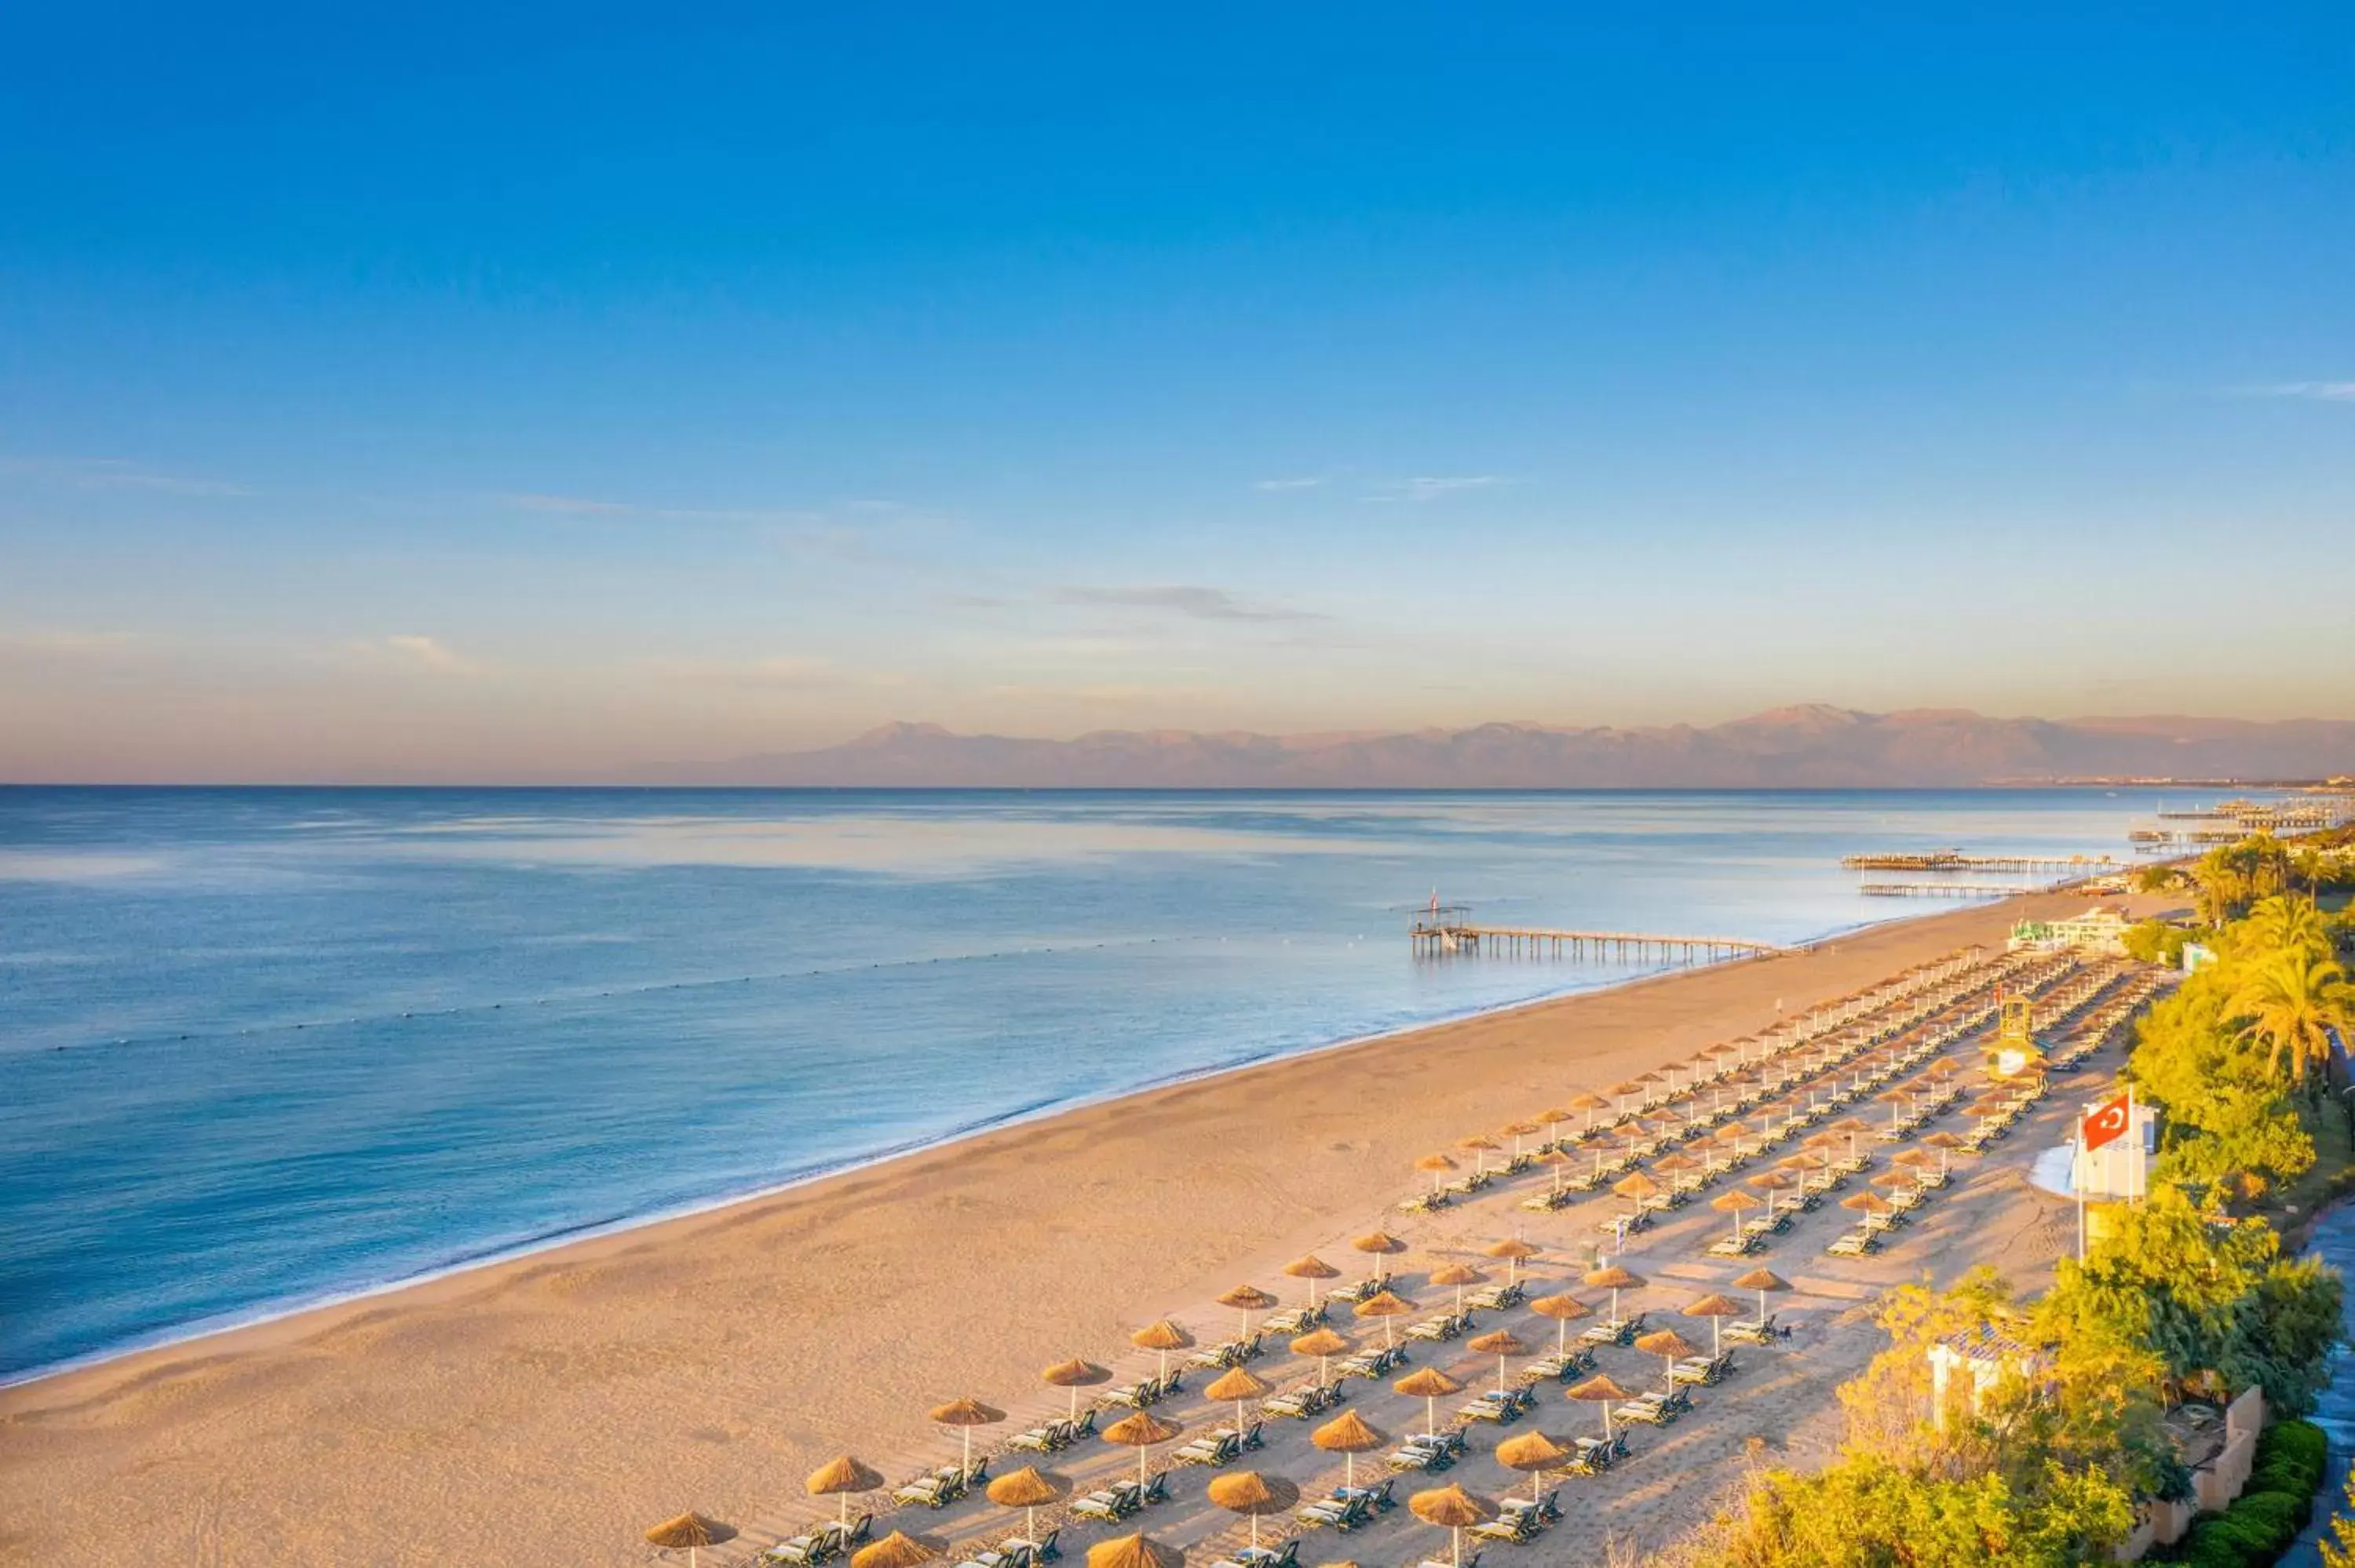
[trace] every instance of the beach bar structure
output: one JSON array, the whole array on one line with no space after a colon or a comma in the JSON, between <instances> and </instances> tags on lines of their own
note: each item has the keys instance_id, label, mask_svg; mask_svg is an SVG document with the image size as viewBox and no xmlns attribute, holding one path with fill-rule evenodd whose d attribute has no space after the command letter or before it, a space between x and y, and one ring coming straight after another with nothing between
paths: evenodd
<instances>
[{"instance_id":1,"label":"beach bar structure","mask_svg":"<svg viewBox=\"0 0 2355 1568\"><path fill-rule=\"evenodd\" d=\"M1480 956L1614 962L1651 960L1697 962L1768 955L1784 950L1774 944L1739 938L1492 926L1476 923L1467 906L1434 903L1415 910L1410 939L1416 957Z\"/></svg>"}]
</instances>

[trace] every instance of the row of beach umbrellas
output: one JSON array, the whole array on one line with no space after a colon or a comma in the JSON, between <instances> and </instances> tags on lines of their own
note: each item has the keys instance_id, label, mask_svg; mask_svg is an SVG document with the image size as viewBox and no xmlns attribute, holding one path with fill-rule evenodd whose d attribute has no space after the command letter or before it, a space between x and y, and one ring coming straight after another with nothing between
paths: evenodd
<instances>
[{"instance_id":1,"label":"row of beach umbrellas","mask_svg":"<svg viewBox=\"0 0 2355 1568\"><path fill-rule=\"evenodd\" d=\"M1631 1101L1684 1098L1730 1054L1753 1066L1749 1045L1759 1045L1758 1062L1808 1043L1796 1029L1787 1041L1728 1043L1709 1047L1691 1060L1613 1086L1607 1096L1586 1091L1501 1129L1518 1160L1527 1138L1542 1136L1548 1147L1538 1158L1559 1172L1573 1158L1554 1148L1561 1126L1582 1116L1591 1133L1598 1114L1629 1109ZM1209 1484L1211 1501L1250 1519L1255 1546L1258 1517L1287 1510L1298 1491L1283 1479L1249 1471L1222 1474ZM1036 1510L1061 1501L1069 1489L1032 1465L987 1482L990 1501L1026 1512L1026 1531L1036 1532ZM1493 1507L1454 1485L1412 1495L1416 1516L1451 1530L1460 1563L1461 1531L1495 1516ZM809 1495L838 1499L838 1522L847 1525L849 1498L883 1488L882 1475L847 1454L815 1470L805 1481ZM1103 1542L1088 1552L1088 1568L1178 1568L1183 1553L1138 1533ZM1354 1486L1354 1457L1391 1441L1351 1410L1312 1432L1315 1447L1345 1456L1345 1478ZM644 1538L656 1547L690 1552L734 1538L733 1528L689 1512L647 1529ZM1182 1435L1182 1426L1140 1410L1103 1430L1104 1440L1138 1448L1140 1484L1146 1478L1150 1449ZM1534 1430L1499 1443L1496 1456L1506 1467L1537 1475L1563 1462L1571 1452ZM938 1553L896 1530L854 1553L852 1568L916 1568ZM932 1421L960 1431L963 1467L971 1470L973 1428L1006 1420L1005 1413L968 1396L930 1411ZM1108 1368L1075 1357L1044 1369L1042 1381L1068 1391L1070 1418L1077 1419L1079 1390L1111 1380ZM1266 1381L1238 1366L1207 1386L1206 1397L1236 1403L1239 1428L1248 1403L1273 1392ZM1435 1428L1437 1398L1462 1392L1461 1382L1427 1367L1395 1382L1397 1393L1426 1400L1426 1414ZM1157 1375L1167 1380L1169 1353L1195 1343L1186 1330L1166 1318L1135 1332L1131 1342L1157 1353ZM1395 1343L1394 1319L1420 1309L1386 1287L1352 1306L1356 1318L1382 1322L1385 1347ZM1290 1341L1293 1353L1318 1360L1320 1383L1329 1382L1329 1360L1354 1349L1348 1338L1322 1326ZM1634 1396L1606 1374L1595 1374L1569 1388L1568 1398L1602 1404L1606 1437L1611 1434L1610 1404ZM1558 1347L1566 1351L1568 1324L1593 1309L1568 1293L1532 1299L1529 1309L1558 1323ZM1619 1319L1621 1293L1646 1281L1614 1262L1583 1274L1586 1287L1611 1291L1611 1318ZM1530 1348L1509 1331L1497 1330L1467 1341L1467 1350L1497 1356L1499 1387L1507 1386L1507 1361ZM1305 1282L1310 1309L1319 1306L1318 1286L1342 1273L1313 1254L1284 1266L1284 1276ZM1369 1277L1379 1277L1382 1258L1406 1251L1404 1241L1377 1230L1349 1244L1369 1259ZM1726 1296L1712 1293L1685 1307L1685 1315L1710 1318L1714 1354L1722 1319L1744 1311ZM1246 1284L1218 1298L1240 1313L1248 1337L1251 1314L1275 1308L1278 1298ZM1697 1350L1670 1329L1640 1337L1635 1348L1674 1361ZM1453 1287L1460 1313L1464 1288L1484 1278L1470 1266L1449 1262L1431 1272L1430 1284ZM1758 1267L1733 1281L1732 1288L1757 1291L1759 1320L1766 1316L1765 1295L1789 1287L1769 1270ZM1490 1245L1486 1254L1508 1263L1509 1281L1540 1248L1514 1237ZM1477 1134L1458 1142L1483 1173L1488 1154L1507 1152L1493 1138ZM1849 1118L1805 1142L1816 1147L1870 1130ZM1712 1206L1735 1214L1760 1202L1736 1188L1712 1201ZM1638 1171L1618 1185L1624 1195L1648 1196L1657 1185ZM1788 1181L1769 1173L1750 1179L1771 1203ZM1865 1212L1888 1212L1888 1202L1869 1192L1842 1202ZM1438 1153L1416 1162L1435 1180L1459 1163ZM1867 1000L1858 993L1810 1011L1827 1017ZM1653 1161L1654 1170L1674 1172L1684 1157L1673 1154ZM1714 1134L1736 1147L1746 1130L1737 1124ZM1908 1097L1894 1090L1879 1097L1896 1107ZM1694 1075L1679 1091L1673 1077L1679 1069Z\"/></svg>"}]
</instances>

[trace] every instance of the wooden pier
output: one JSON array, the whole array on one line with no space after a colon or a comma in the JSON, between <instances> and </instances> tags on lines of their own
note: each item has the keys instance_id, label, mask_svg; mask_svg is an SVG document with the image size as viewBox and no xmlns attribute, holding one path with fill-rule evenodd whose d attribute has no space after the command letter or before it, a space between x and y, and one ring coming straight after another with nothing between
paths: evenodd
<instances>
[{"instance_id":1,"label":"wooden pier","mask_svg":"<svg viewBox=\"0 0 2355 1568\"><path fill-rule=\"evenodd\" d=\"M1417 958L1487 955L1522 959L1566 959L1578 961L1639 962L1651 959L1689 963L1770 955L1787 950L1774 944L1737 938L1488 926L1474 923L1461 906L1419 911L1411 930L1412 946Z\"/></svg>"},{"instance_id":2,"label":"wooden pier","mask_svg":"<svg viewBox=\"0 0 2355 1568\"><path fill-rule=\"evenodd\" d=\"M1902 897L1998 898L2053 891L2052 887L2031 885L2000 885L1979 883L1954 883L1866 882L1859 885L1858 891L1869 895Z\"/></svg>"},{"instance_id":3,"label":"wooden pier","mask_svg":"<svg viewBox=\"0 0 2355 1568\"><path fill-rule=\"evenodd\" d=\"M2108 856L2041 856L2030 854L1972 855L1953 849L1923 853L1864 853L1844 856L1840 864L1849 870L1926 872L2002 872L2078 871L2092 874L2117 868L2117 863Z\"/></svg>"}]
</instances>

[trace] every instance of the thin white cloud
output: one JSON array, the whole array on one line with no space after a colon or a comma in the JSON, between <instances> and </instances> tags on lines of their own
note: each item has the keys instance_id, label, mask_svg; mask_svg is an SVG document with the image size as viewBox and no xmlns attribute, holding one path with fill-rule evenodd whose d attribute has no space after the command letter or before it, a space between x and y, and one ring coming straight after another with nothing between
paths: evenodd
<instances>
[{"instance_id":1,"label":"thin white cloud","mask_svg":"<svg viewBox=\"0 0 2355 1568\"><path fill-rule=\"evenodd\" d=\"M1399 481L1378 491L1370 499L1423 503L1459 493L1498 487L1508 482L1500 475L1465 475L1462 476L1416 476Z\"/></svg>"},{"instance_id":2,"label":"thin white cloud","mask_svg":"<svg viewBox=\"0 0 2355 1568\"><path fill-rule=\"evenodd\" d=\"M510 493L497 498L511 508L528 513L562 516L633 518L669 522L806 525L824 522L823 514L805 509L762 508L715 508L625 502L545 493ZM872 511L872 503L860 503L856 509Z\"/></svg>"},{"instance_id":3,"label":"thin white cloud","mask_svg":"<svg viewBox=\"0 0 2355 1568\"><path fill-rule=\"evenodd\" d=\"M545 493L516 493L504 498L508 504L520 511L563 515L609 515L628 514L635 509L624 503Z\"/></svg>"},{"instance_id":4,"label":"thin white cloud","mask_svg":"<svg viewBox=\"0 0 2355 1568\"><path fill-rule=\"evenodd\" d=\"M0 652L56 658L89 658L109 654L127 647L133 640L131 634L119 632L97 632L49 628L31 628L17 630L0 629Z\"/></svg>"},{"instance_id":5,"label":"thin white cloud","mask_svg":"<svg viewBox=\"0 0 2355 1568\"><path fill-rule=\"evenodd\" d=\"M1067 586L1054 590L1053 599L1068 605L1126 607L1168 610L1195 620L1225 622L1295 622L1326 620L1314 612L1249 603L1222 589L1200 585L1155 585L1134 587Z\"/></svg>"},{"instance_id":6,"label":"thin white cloud","mask_svg":"<svg viewBox=\"0 0 2355 1568\"><path fill-rule=\"evenodd\" d=\"M829 659L816 656L776 656L741 662L709 661L661 661L650 666L654 673L666 682L709 688L768 691L804 691L860 687L898 688L911 684L908 677L899 672L850 670L841 667Z\"/></svg>"},{"instance_id":7,"label":"thin white cloud","mask_svg":"<svg viewBox=\"0 0 2355 1568\"><path fill-rule=\"evenodd\" d=\"M2355 403L2355 381L2299 381L2237 387L2232 389L2233 395L2244 397L2297 398L2321 401Z\"/></svg>"},{"instance_id":8,"label":"thin white cloud","mask_svg":"<svg viewBox=\"0 0 2355 1568\"><path fill-rule=\"evenodd\" d=\"M459 675L477 673L481 667L477 662L462 656L430 636L416 634L397 634L385 637L378 643L367 645L372 650L378 650L410 667L438 674Z\"/></svg>"},{"instance_id":9,"label":"thin white cloud","mask_svg":"<svg viewBox=\"0 0 2355 1568\"><path fill-rule=\"evenodd\" d=\"M1264 479L1255 482L1253 488L1260 491L1275 493L1299 491L1321 487L1327 482L1327 477L1320 475L1294 476Z\"/></svg>"},{"instance_id":10,"label":"thin white cloud","mask_svg":"<svg viewBox=\"0 0 2355 1568\"><path fill-rule=\"evenodd\" d=\"M214 479L155 471L120 459L49 459L0 458L0 473L14 473L51 480L78 489L98 491L131 491L198 498L247 497L257 493L250 488Z\"/></svg>"}]
</instances>

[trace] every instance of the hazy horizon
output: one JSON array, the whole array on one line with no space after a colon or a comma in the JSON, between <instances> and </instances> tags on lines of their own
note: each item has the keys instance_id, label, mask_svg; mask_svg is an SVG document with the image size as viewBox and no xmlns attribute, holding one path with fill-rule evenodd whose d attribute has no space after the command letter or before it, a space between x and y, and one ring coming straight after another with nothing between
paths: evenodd
<instances>
[{"instance_id":1,"label":"hazy horizon","mask_svg":"<svg viewBox=\"0 0 2355 1568\"><path fill-rule=\"evenodd\" d=\"M1975 13L1966 29L1886 14L1462 16L1385 5L1336 14L1191 11L1179 26L1060 6L962 16L419 11L283 17L261 8L55 10L12 20L0 78L0 779L605 779L681 763L821 748L898 718L1012 736L1162 729L1295 734L1478 726L1710 726L1804 701L1869 710L2355 719L2345 668L2355 475L2354 16L2296 4L2247 17Z\"/></svg>"}]
</instances>

